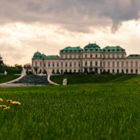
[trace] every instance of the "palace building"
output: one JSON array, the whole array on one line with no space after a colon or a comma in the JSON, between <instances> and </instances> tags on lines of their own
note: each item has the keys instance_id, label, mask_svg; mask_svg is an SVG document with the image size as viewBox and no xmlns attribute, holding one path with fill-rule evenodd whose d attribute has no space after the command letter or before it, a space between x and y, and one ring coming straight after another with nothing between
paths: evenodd
<instances>
[{"instance_id":1,"label":"palace building","mask_svg":"<svg viewBox=\"0 0 140 140\"><path fill-rule=\"evenodd\" d=\"M99 45L95 44L89 44L84 47L85 48L77 47L67 47L61 50L60 51L60 55L46 55L42 53L38 52L34 53L32 60L32 69L34 74L53 74L74 73L94 73L98 74L105 73L110 73L114 74L118 73L131 74L140 74L140 55L138 54L132 54L127 56L126 53L125 49L119 46L108 46L102 49L101 49Z\"/></svg>"}]
</instances>

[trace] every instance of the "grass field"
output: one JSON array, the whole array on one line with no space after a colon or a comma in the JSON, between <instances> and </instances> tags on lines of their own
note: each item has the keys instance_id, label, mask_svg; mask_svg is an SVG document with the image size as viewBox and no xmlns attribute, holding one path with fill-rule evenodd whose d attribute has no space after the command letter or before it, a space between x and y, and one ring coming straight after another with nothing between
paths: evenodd
<instances>
[{"instance_id":1,"label":"grass field","mask_svg":"<svg viewBox=\"0 0 140 140\"><path fill-rule=\"evenodd\" d=\"M0 83L2 83L10 81L15 79L19 77L20 76L14 75L0 75Z\"/></svg>"},{"instance_id":2,"label":"grass field","mask_svg":"<svg viewBox=\"0 0 140 140\"><path fill-rule=\"evenodd\" d=\"M51 80L59 84L62 84L62 82L64 78L67 78L68 82L68 84L80 84L95 83L113 83L111 82L115 83L131 81L136 78L136 82L140 77L140 76L136 75L129 75L119 74L113 75L109 74L111 75L107 74L101 75L87 74L89 75L83 74L71 74L73 75L67 74L63 74L65 75L55 75L51 76Z\"/></svg>"},{"instance_id":3,"label":"grass field","mask_svg":"<svg viewBox=\"0 0 140 140\"><path fill-rule=\"evenodd\" d=\"M126 140L136 140L140 139L140 90L139 77L133 77L133 81L132 79L127 82L120 83L92 84L87 84L63 86L54 86L14 88L0 88L0 97L7 99L17 100L22 103L21 107L16 107L11 106L11 109L7 110L0 110L0 139L5 140L24 140L26 139L33 140L87 140L93 139L95 140L110 140L108 139L117 140L121 139ZM4 102L0 102L1 104L5 104Z\"/></svg>"}]
</instances>

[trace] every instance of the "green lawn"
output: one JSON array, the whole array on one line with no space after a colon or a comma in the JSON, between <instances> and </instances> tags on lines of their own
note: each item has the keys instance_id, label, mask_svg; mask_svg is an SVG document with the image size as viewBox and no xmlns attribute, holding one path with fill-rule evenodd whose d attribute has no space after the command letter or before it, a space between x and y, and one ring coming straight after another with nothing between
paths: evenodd
<instances>
[{"instance_id":1,"label":"green lawn","mask_svg":"<svg viewBox=\"0 0 140 140\"><path fill-rule=\"evenodd\" d=\"M15 79L19 77L20 76L14 75L0 75L0 83L2 83L10 81Z\"/></svg>"},{"instance_id":2,"label":"green lawn","mask_svg":"<svg viewBox=\"0 0 140 140\"><path fill-rule=\"evenodd\" d=\"M21 107L17 108L12 107L10 110L0 110L0 139L5 140L23 140L27 139L32 140L88 140L92 139L96 140L121 140L119 139L128 140L136 140L140 139L140 85L138 82L134 83L129 81L130 82L117 83L95 84L87 84L63 86L47 86L41 87L7 88L0 88L0 97L7 99L17 100L22 103ZM2 101L1 104L5 104Z\"/></svg>"},{"instance_id":3,"label":"green lawn","mask_svg":"<svg viewBox=\"0 0 140 140\"><path fill-rule=\"evenodd\" d=\"M68 84L79 84L94 83L107 83L105 82L110 83L108 82L113 83L111 82L115 83L114 82L118 83L121 82L126 82L130 80L131 82L134 79L136 79L137 82L137 78L140 79L140 76L138 75L129 75L119 74L113 75L109 74L111 75L107 74L101 75L87 74L89 75L83 74L71 74L73 75L67 74L63 74L65 75L55 75L51 76L51 80L57 83L62 84L63 79L66 78L67 78L68 82Z\"/></svg>"}]
</instances>

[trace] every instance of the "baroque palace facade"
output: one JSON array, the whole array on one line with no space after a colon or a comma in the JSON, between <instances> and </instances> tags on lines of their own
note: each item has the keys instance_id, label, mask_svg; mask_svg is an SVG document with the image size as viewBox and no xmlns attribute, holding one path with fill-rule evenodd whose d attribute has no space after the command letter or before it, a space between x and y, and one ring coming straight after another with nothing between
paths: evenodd
<instances>
[{"instance_id":1,"label":"baroque palace facade","mask_svg":"<svg viewBox=\"0 0 140 140\"><path fill-rule=\"evenodd\" d=\"M62 73L60 74L67 73L98 73L96 74L105 73L109 73L116 74L114 73L134 74L140 74L140 55L136 54L132 54L128 56L127 57L126 53L125 49L124 49L119 46L108 46L102 49L96 44L87 44L83 49L79 47L67 47L61 50L60 51L60 55L50 55L48 56L39 52L34 53L32 60L32 69L34 74L57 74Z\"/></svg>"}]
</instances>

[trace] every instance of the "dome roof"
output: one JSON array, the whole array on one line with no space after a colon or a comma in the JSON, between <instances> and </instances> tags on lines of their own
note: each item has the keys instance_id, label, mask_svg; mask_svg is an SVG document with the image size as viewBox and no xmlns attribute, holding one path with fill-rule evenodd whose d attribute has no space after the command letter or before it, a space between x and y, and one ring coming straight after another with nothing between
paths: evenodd
<instances>
[{"instance_id":1,"label":"dome roof","mask_svg":"<svg viewBox=\"0 0 140 140\"><path fill-rule=\"evenodd\" d=\"M101 51L101 49L99 45L95 44L89 44L84 47L84 51L93 51L98 52L96 51Z\"/></svg>"},{"instance_id":2,"label":"dome roof","mask_svg":"<svg viewBox=\"0 0 140 140\"><path fill-rule=\"evenodd\" d=\"M33 58L39 59L43 59L43 55L39 52L38 51L34 53Z\"/></svg>"},{"instance_id":3,"label":"dome roof","mask_svg":"<svg viewBox=\"0 0 140 140\"><path fill-rule=\"evenodd\" d=\"M48 57L44 54L42 54L42 58L45 59Z\"/></svg>"},{"instance_id":4,"label":"dome roof","mask_svg":"<svg viewBox=\"0 0 140 140\"><path fill-rule=\"evenodd\" d=\"M105 46L107 47L103 48L103 51L106 52L125 52L125 49L124 49L119 46Z\"/></svg>"},{"instance_id":5,"label":"dome roof","mask_svg":"<svg viewBox=\"0 0 140 140\"><path fill-rule=\"evenodd\" d=\"M84 50L78 46L79 47L69 47L71 46L67 47L61 50L60 53L71 52L80 52Z\"/></svg>"}]
</instances>

